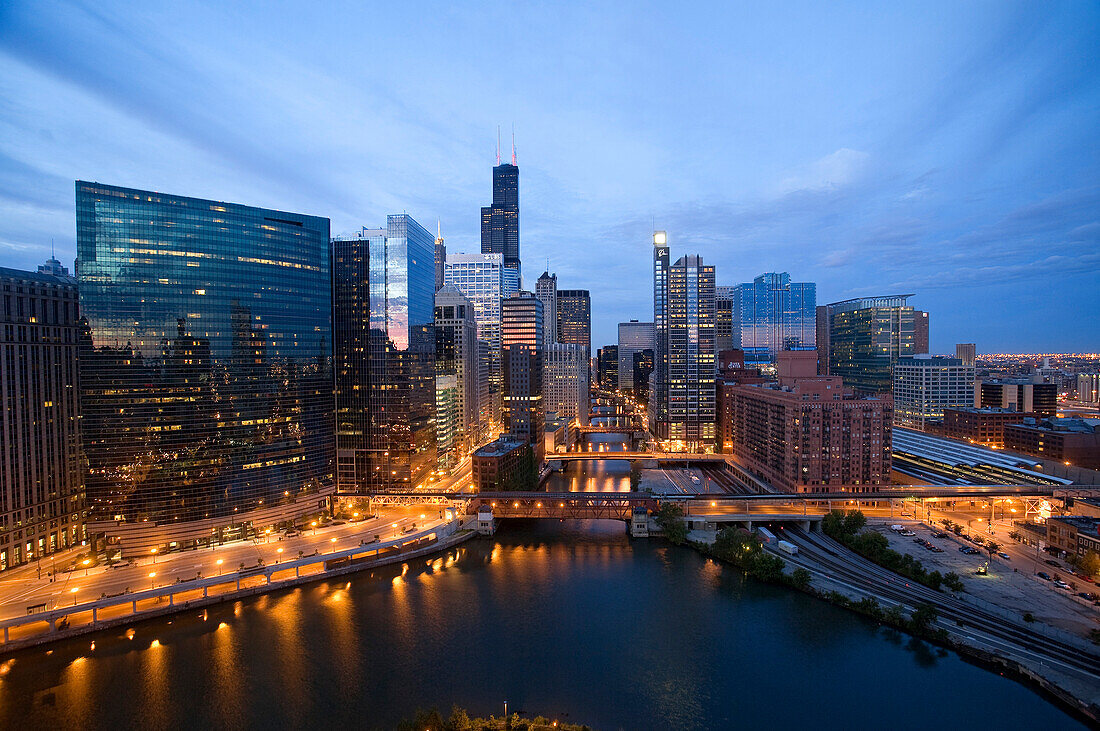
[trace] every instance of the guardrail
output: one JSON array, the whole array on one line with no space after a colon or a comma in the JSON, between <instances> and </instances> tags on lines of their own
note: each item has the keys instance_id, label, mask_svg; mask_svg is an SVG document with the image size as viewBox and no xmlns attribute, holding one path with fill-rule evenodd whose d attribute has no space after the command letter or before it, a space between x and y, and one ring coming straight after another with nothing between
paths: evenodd
<instances>
[{"instance_id":1,"label":"guardrail","mask_svg":"<svg viewBox=\"0 0 1100 731\"><path fill-rule=\"evenodd\" d=\"M303 578L302 570L320 566L320 570L307 573L306 579L322 578L329 573L345 573L352 567L375 565L380 561L409 556L456 533L462 528L464 521L460 518L388 541L364 543L354 547L285 560L272 564L260 564L216 576L192 579L149 589L122 593L68 606L59 606L51 610L44 610L42 605L29 606L27 615L0 620L4 640L0 650L7 650L12 641L10 635L12 629L45 622L48 626L47 635L65 629L69 617L90 612L91 622L80 627L88 631L97 630L103 621L98 616L104 610L130 604L130 613L110 619L136 620L144 616L163 612L166 608L139 609L139 603L157 599L158 603L167 598L167 609L175 607L175 595L200 591L202 596L190 601L199 601L211 598L221 601L241 592L241 581L263 576L267 582L259 586L275 588L295 583ZM211 595L210 588L235 583L234 589ZM294 577L274 579L274 575L294 570ZM23 644L26 638L20 638L15 644Z\"/></svg>"}]
</instances>

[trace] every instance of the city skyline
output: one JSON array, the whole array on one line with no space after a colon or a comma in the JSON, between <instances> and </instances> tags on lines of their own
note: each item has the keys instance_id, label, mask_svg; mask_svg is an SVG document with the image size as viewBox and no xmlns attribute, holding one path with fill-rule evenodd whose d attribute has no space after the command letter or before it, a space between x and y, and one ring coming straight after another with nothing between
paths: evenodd
<instances>
[{"instance_id":1,"label":"city skyline","mask_svg":"<svg viewBox=\"0 0 1100 731\"><path fill-rule=\"evenodd\" d=\"M76 253L71 181L83 179L328 217L339 232L399 209L423 221L443 220L449 251L475 253L480 249L480 215L495 154L497 126L516 129L517 158L524 171L523 253L528 262L549 262L564 283L593 291L593 349L614 342L617 322L648 318L648 239L653 228L668 230L671 246L713 262L719 286L747 281L762 271L789 271L796 280L816 282L822 303L890 291L915 292L913 306L932 313L931 351L950 353L955 342L976 342L978 352L1089 351L1100 338L1100 323L1087 319L1072 327L1049 328L1066 300L1095 306L1100 162L1090 140L1100 88L1095 76L1097 9L1080 6L942 7L917 19L898 11L871 16L849 7L805 10L783 21L720 8L685 10L673 18L652 7L619 28L610 9L570 9L556 18L537 8L499 12L491 36L516 62L504 69L463 40L484 37L472 14L440 9L415 28L392 7L372 11L383 24L401 24L440 41L399 65L378 52L356 72L354 55L336 64L315 51L351 14L284 20L229 9L130 13L17 5L6 9L0 28L0 63L10 104L0 145L0 209L8 222L0 236L4 265L28 269L46 259L52 242L66 266ZM608 40L585 61L555 58L558 42L581 48L596 33ZM729 43L689 45L686 29L730 35ZM487 78L483 105L468 105L468 92ZM684 105L701 110L690 122L669 110ZM665 27L658 54L648 56L649 38ZM365 122L347 127L348 109Z\"/></svg>"}]
</instances>

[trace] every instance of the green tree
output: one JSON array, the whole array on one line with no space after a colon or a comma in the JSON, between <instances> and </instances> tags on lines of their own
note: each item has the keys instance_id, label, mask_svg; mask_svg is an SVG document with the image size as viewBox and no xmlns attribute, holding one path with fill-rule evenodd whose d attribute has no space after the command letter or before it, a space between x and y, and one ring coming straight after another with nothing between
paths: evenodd
<instances>
[{"instance_id":1,"label":"green tree","mask_svg":"<svg viewBox=\"0 0 1100 731\"><path fill-rule=\"evenodd\" d=\"M807 589L810 585L812 577L809 571L800 567L794 570L791 575L791 584L795 587L801 590Z\"/></svg>"},{"instance_id":2,"label":"green tree","mask_svg":"<svg viewBox=\"0 0 1100 731\"><path fill-rule=\"evenodd\" d=\"M1094 578L1100 575L1100 556L1094 551L1089 551L1078 561L1078 566L1082 573L1086 575Z\"/></svg>"},{"instance_id":3,"label":"green tree","mask_svg":"<svg viewBox=\"0 0 1100 731\"><path fill-rule=\"evenodd\" d=\"M991 560L992 560L995 553L1001 549L1001 544L995 541L990 540L986 542L985 546L987 550Z\"/></svg>"},{"instance_id":4,"label":"green tree","mask_svg":"<svg viewBox=\"0 0 1100 731\"><path fill-rule=\"evenodd\" d=\"M844 521L844 532L850 535L854 535L864 528L866 524L866 516L859 510L849 510L845 516Z\"/></svg>"},{"instance_id":5,"label":"green tree","mask_svg":"<svg viewBox=\"0 0 1100 731\"><path fill-rule=\"evenodd\" d=\"M685 543L687 539L688 527L684 517L684 511L679 505L667 501L662 502L655 516L655 520L668 540L677 545Z\"/></svg>"},{"instance_id":6,"label":"green tree","mask_svg":"<svg viewBox=\"0 0 1100 731\"><path fill-rule=\"evenodd\" d=\"M958 574L954 572L949 572L943 576L943 584L949 589L956 592L963 591L964 587L962 582Z\"/></svg>"},{"instance_id":7,"label":"green tree","mask_svg":"<svg viewBox=\"0 0 1100 731\"><path fill-rule=\"evenodd\" d=\"M928 604L923 604L911 613L911 626L915 629L921 631L926 631L933 625L938 618L938 613L934 607Z\"/></svg>"}]
</instances>

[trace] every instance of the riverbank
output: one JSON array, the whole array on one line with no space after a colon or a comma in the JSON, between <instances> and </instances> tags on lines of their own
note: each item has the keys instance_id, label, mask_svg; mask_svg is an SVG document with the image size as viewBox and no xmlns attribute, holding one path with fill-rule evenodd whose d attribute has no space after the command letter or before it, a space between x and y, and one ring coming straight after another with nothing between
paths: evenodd
<instances>
[{"instance_id":1,"label":"riverbank","mask_svg":"<svg viewBox=\"0 0 1100 731\"><path fill-rule=\"evenodd\" d=\"M242 576L238 573L213 578L200 582L186 582L156 590L150 590L47 612L29 617L26 621L47 621L51 629L28 637L8 640L0 648L0 657L6 657L24 650L82 636L138 624L176 614L285 590L431 555L452 548L478 535L472 529L474 518L456 522L449 533L439 538L440 527L409 535L404 540L412 548L381 554L396 542L384 543L375 548L368 544L346 551L307 557L280 565L266 567L268 582L241 587ZM105 601L114 601L116 606L132 602L134 613L98 619L96 609ZM209 586L224 585L235 581L238 588L220 593L208 593ZM90 613L91 621L73 625L68 618ZM174 601L174 595L202 591L201 595L181 601ZM300 567L318 564L321 570L300 575ZM370 560L354 556L375 550L375 556ZM276 573L294 571L296 575L275 579ZM156 604L137 609L142 602ZM5 637L12 622L5 625Z\"/></svg>"},{"instance_id":2,"label":"riverbank","mask_svg":"<svg viewBox=\"0 0 1100 731\"><path fill-rule=\"evenodd\" d=\"M763 550L755 539L733 541L732 534L724 539L728 546L718 542L686 541L696 550L714 560L741 568L748 576L764 582L785 586L856 613L925 641L954 651L977 666L1015 680L1090 725L1100 725L1100 704L1096 703L1096 684L1086 684L1042 664L1040 670L1012 657L975 645L976 639L961 632L962 621L955 626L940 619L936 608L929 603L905 600L913 611L908 618L897 596L886 592L877 593L868 587L857 587L813 570L812 565L794 557ZM824 586L813 586L814 579ZM786 565L792 561L791 570Z\"/></svg>"}]
</instances>

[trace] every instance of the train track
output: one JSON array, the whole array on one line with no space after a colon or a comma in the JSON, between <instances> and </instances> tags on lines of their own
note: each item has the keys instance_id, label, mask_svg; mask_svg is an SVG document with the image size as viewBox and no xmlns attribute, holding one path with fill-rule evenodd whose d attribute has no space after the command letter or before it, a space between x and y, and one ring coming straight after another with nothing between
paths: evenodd
<instances>
[{"instance_id":1,"label":"train track","mask_svg":"<svg viewBox=\"0 0 1100 731\"><path fill-rule=\"evenodd\" d=\"M800 552L798 556L780 554L784 560L877 597L915 608L922 604L929 604L937 610L942 628L958 634L961 626L968 628L974 636L970 638L1002 652L1073 671L1095 682L1100 676L1100 657L1088 648L1038 634L1012 621L915 582L910 581L859 556L832 539L797 529L784 531L797 539Z\"/></svg>"}]
</instances>

